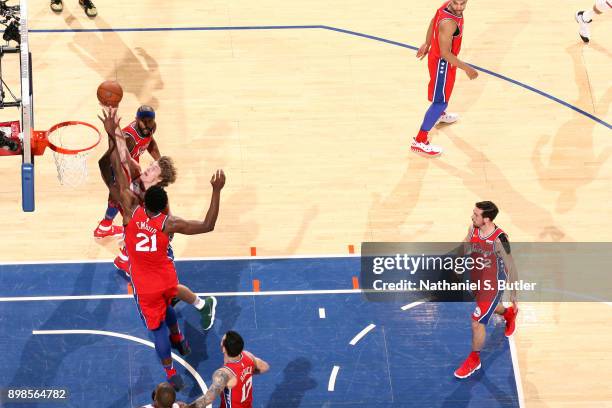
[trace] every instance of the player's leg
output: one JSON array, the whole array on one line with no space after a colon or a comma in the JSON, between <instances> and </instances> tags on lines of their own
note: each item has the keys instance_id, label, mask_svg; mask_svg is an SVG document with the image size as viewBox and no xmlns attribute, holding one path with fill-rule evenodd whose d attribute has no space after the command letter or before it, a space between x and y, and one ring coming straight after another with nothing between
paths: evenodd
<instances>
[{"instance_id":1,"label":"player's leg","mask_svg":"<svg viewBox=\"0 0 612 408\"><path fill-rule=\"evenodd\" d=\"M608 11L612 9L612 0L596 0L594 5L593 5L592 9L578 11L575 15L575 18L579 25L579 35L583 42L588 43L590 40L590 23L593 21L593 17Z\"/></svg>"},{"instance_id":2,"label":"player's leg","mask_svg":"<svg viewBox=\"0 0 612 408\"><path fill-rule=\"evenodd\" d=\"M430 144L429 137L429 133L447 107L447 102L444 96L444 89L447 77L447 64L445 60L440 59L438 60L433 60L428 63L430 75L430 81L428 87L428 98L432 103L426 113L418 133L411 145L411 150L419 153L423 153L430 156L436 156L442 153L442 149L438 146Z\"/></svg>"},{"instance_id":3,"label":"player's leg","mask_svg":"<svg viewBox=\"0 0 612 408\"><path fill-rule=\"evenodd\" d=\"M166 323L162 322L158 328L154 330L151 330L154 340L155 349L165 371L168 382L178 391L184 387L184 383L181 377L177 372L173 365L173 360L171 354L171 345L168 333L170 332Z\"/></svg>"},{"instance_id":4,"label":"player's leg","mask_svg":"<svg viewBox=\"0 0 612 408\"><path fill-rule=\"evenodd\" d=\"M175 310L172 306L168 305L166 311L165 323L170 331L169 336L169 340L172 348L176 349L182 356L186 356L191 353L191 349L189 343L180 330L177 319Z\"/></svg>"},{"instance_id":5,"label":"player's leg","mask_svg":"<svg viewBox=\"0 0 612 408\"><path fill-rule=\"evenodd\" d=\"M505 333L506 337L510 337L514 333L516 326L516 318L518 313L518 309L513 306L505 307L501 303L496 306L495 313L504 317L506 323L505 328Z\"/></svg>"},{"instance_id":6,"label":"player's leg","mask_svg":"<svg viewBox=\"0 0 612 408\"><path fill-rule=\"evenodd\" d=\"M95 17L97 14L97 9L91 0L79 0L79 5L83 8L85 12L88 17Z\"/></svg>"},{"instance_id":7,"label":"player's leg","mask_svg":"<svg viewBox=\"0 0 612 408\"><path fill-rule=\"evenodd\" d=\"M94 232L94 237L97 238L119 235L123 234L123 228L119 226L114 226L113 221L119 211L119 207L117 198L113 199L113 195L111 191L114 187L116 191L115 179L110 160L109 152L107 151L100 159L98 162L101 175L105 184L109 189L109 198L106 211L103 219L99 223Z\"/></svg>"},{"instance_id":8,"label":"player's leg","mask_svg":"<svg viewBox=\"0 0 612 408\"><path fill-rule=\"evenodd\" d=\"M458 378L467 378L481 367L480 352L485 343L486 333L485 323L479 322L477 317L475 321L473 315L472 326L472 351L464 361L459 368L455 369L454 375Z\"/></svg>"},{"instance_id":9,"label":"player's leg","mask_svg":"<svg viewBox=\"0 0 612 408\"><path fill-rule=\"evenodd\" d=\"M178 293L177 298L194 306L199 312L201 317L200 319L201 325L204 330L208 330L212 327L214 323L217 301L215 297L209 296L203 299L198 296L189 288L181 284L177 286Z\"/></svg>"},{"instance_id":10,"label":"player's leg","mask_svg":"<svg viewBox=\"0 0 612 408\"><path fill-rule=\"evenodd\" d=\"M480 352L484 345L486 337L486 326L497 307L501 296L501 292L497 291L489 293L489 291L483 295L479 294L477 297L477 305L472 315L472 351L461 365L453 374L458 378L467 378L481 367Z\"/></svg>"},{"instance_id":11,"label":"player's leg","mask_svg":"<svg viewBox=\"0 0 612 408\"><path fill-rule=\"evenodd\" d=\"M174 368L171 353L171 344L169 328L167 324L167 298L164 292L145 294L140 294L137 287L134 285L134 296L139 313L146 327L154 337L154 344L156 352L165 370L168 381L178 390L184 387L183 381L181 377Z\"/></svg>"},{"instance_id":12,"label":"player's leg","mask_svg":"<svg viewBox=\"0 0 612 408\"><path fill-rule=\"evenodd\" d=\"M456 67L449 67L447 75L447 79L445 83L444 96L446 102L448 103L452 94L454 87L457 69ZM439 123L443 123L450 124L456 122L460 116L456 113L452 113L444 110L441 114L436 123L436 125Z\"/></svg>"}]
</instances>

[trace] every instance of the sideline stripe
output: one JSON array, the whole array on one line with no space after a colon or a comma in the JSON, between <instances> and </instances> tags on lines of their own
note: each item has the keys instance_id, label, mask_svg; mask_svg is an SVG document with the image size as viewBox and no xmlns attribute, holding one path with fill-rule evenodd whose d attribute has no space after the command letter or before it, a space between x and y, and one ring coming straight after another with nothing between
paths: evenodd
<instances>
[{"instance_id":1,"label":"sideline stripe","mask_svg":"<svg viewBox=\"0 0 612 408\"><path fill-rule=\"evenodd\" d=\"M509 341L510 351L513 368L514 375L517 391L517 395L519 404L519 408L525 408L524 395L519 368L517 351L515 343L514 336L512 336L508 339Z\"/></svg>"},{"instance_id":2,"label":"sideline stripe","mask_svg":"<svg viewBox=\"0 0 612 408\"><path fill-rule=\"evenodd\" d=\"M245 296L271 296L294 295L318 295L341 294L360 294L367 291L348 289L340 289L336 290L306 290L284 291L237 292L197 293L198 296L214 296L218 297ZM38 301L78 300L133 299L133 295L123 294L112 294L110 295L77 295L55 296L32 296L0 297L0 302Z\"/></svg>"},{"instance_id":3,"label":"sideline stripe","mask_svg":"<svg viewBox=\"0 0 612 408\"><path fill-rule=\"evenodd\" d=\"M175 262L204 261L215 261L262 260L275 260L298 259L310 259L323 258L327 259L332 258L356 258L360 255L348 254L299 254L297 255L269 256L254 256L216 257L197 257L175 258ZM14 261L0 262L0 266L21 265L33 265L56 264L67 264L90 263L110 263L114 260L106 259L84 259L80 260L57 260L35 261Z\"/></svg>"}]
</instances>

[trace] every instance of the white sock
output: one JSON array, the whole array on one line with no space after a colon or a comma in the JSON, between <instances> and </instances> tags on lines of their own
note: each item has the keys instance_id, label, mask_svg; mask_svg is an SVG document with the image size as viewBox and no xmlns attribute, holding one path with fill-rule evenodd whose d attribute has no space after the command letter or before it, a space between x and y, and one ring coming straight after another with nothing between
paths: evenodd
<instances>
[{"instance_id":1,"label":"white sock","mask_svg":"<svg viewBox=\"0 0 612 408\"><path fill-rule=\"evenodd\" d=\"M591 22L595 13L594 12L592 9L591 9L584 11L584 12L582 16L584 22L589 23Z\"/></svg>"},{"instance_id":2,"label":"white sock","mask_svg":"<svg viewBox=\"0 0 612 408\"><path fill-rule=\"evenodd\" d=\"M199 297L197 297L195 302L193 304L194 307L199 310L202 310L205 304L205 301Z\"/></svg>"}]
</instances>

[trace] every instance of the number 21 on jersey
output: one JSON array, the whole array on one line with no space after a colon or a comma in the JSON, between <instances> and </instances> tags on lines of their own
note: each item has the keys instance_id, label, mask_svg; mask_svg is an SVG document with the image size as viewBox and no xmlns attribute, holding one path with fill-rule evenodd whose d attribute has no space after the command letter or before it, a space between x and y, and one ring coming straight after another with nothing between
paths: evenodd
<instances>
[{"instance_id":1,"label":"number 21 on jersey","mask_svg":"<svg viewBox=\"0 0 612 408\"><path fill-rule=\"evenodd\" d=\"M156 235L152 235L150 236L141 232L135 235L140 241L136 245L135 250L139 252L156 252L157 248Z\"/></svg>"}]
</instances>

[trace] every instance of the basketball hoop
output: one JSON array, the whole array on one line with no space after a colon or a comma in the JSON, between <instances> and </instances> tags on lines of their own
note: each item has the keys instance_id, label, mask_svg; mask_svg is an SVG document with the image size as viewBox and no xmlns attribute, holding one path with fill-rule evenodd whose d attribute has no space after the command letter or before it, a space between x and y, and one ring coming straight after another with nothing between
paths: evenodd
<instances>
[{"instance_id":1,"label":"basketball hoop","mask_svg":"<svg viewBox=\"0 0 612 408\"><path fill-rule=\"evenodd\" d=\"M42 155L47 146L52 150L58 174L58 178L61 184L65 186L76 187L81 185L87 180L87 158L92 149L98 145L101 139L101 133L96 127L88 123L79 121L67 121L56 124L46 131L34 131L32 139L32 151L34 155Z\"/></svg>"}]
</instances>

